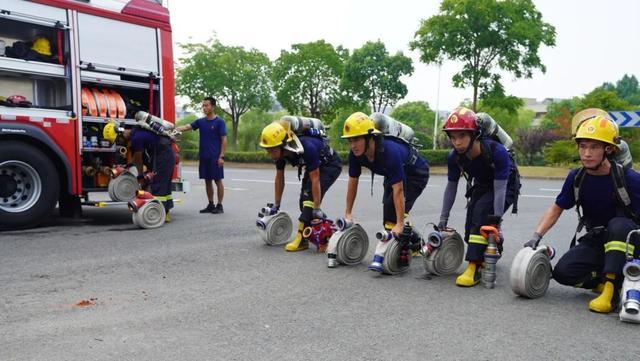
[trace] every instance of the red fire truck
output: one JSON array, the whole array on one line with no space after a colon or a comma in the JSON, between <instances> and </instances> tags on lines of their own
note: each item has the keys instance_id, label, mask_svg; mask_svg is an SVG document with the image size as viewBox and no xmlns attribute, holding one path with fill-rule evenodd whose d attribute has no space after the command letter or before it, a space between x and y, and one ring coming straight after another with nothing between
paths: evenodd
<instances>
[{"instance_id":1,"label":"red fire truck","mask_svg":"<svg viewBox=\"0 0 640 361\"><path fill-rule=\"evenodd\" d=\"M58 205L61 216L78 216L83 204L89 204L88 193L108 190L110 168L126 162L126 152L102 140L102 128L111 119L133 126L136 112L142 110L171 122L175 122L174 87L174 74L171 30L168 11L160 1L144 0L119 1L113 0L0 0L0 226L35 226ZM173 175L179 180L179 165Z\"/></svg>"}]
</instances>

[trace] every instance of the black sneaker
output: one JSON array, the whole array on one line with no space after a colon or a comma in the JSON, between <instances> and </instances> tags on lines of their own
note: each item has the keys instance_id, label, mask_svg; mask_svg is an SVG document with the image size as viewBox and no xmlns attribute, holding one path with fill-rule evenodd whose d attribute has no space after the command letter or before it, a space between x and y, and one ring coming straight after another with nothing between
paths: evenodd
<instances>
[{"instance_id":1,"label":"black sneaker","mask_svg":"<svg viewBox=\"0 0 640 361\"><path fill-rule=\"evenodd\" d=\"M211 213L215 209L215 205L213 203L209 203L207 207L199 211L199 213Z\"/></svg>"},{"instance_id":2,"label":"black sneaker","mask_svg":"<svg viewBox=\"0 0 640 361\"><path fill-rule=\"evenodd\" d=\"M216 214L220 214L224 213L223 207L222 204L217 204L211 211L211 213Z\"/></svg>"}]
</instances>

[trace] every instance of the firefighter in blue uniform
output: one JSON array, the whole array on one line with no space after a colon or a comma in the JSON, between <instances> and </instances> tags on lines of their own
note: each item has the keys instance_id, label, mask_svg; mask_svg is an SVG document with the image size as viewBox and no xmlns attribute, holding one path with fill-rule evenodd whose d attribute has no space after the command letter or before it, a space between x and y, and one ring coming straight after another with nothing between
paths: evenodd
<instances>
[{"instance_id":1,"label":"firefighter in blue uniform","mask_svg":"<svg viewBox=\"0 0 640 361\"><path fill-rule=\"evenodd\" d=\"M321 204L323 197L339 176L342 170L341 160L337 153L329 146L328 139L322 136L297 135L292 132L286 122L273 122L264 128L261 134L260 146L268 152L276 167L275 186L275 208L279 209L285 184L284 177L284 170L287 162L298 169L299 178L304 167L299 203L300 210L299 223L295 239L285 246L285 250L290 252L303 250L308 248L308 241L302 235L304 228L310 226L313 219L324 219L325 216L321 209ZM319 251L326 251L326 245L319 245Z\"/></svg>"},{"instance_id":2,"label":"firefighter in blue uniform","mask_svg":"<svg viewBox=\"0 0 640 361\"><path fill-rule=\"evenodd\" d=\"M172 187L171 183L175 162L175 155L170 138L157 134L152 131L140 128L126 129L119 128L115 122L110 122L105 127L103 131L103 135L106 140L120 144L130 144L130 148L132 153L132 160L137 170L138 175L137 178L141 188L148 189L155 198L162 202L166 212L165 222L170 222L169 210L173 208ZM142 171L145 164L149 172L153 173L152 179Z\"/></svg>"},{"instance_id":3,"label":"firefighter in blue uniform","mask_svg":"<svg viewBox=\"0 0 640 361\"><path fill-rule=\"evenodd\" d=\"M587 232L577 240L579 245L575 246L575 237L568 252L563 255L553 270L553 278L560 284L592 290L601 294L589 302L589 309L594 312L607 313L615 309L619 301L619 294L623 279L622 270L625 263L626 246L625 242L629 232L639 227L640 201L640 174L630 169L626 169L609 159L610 155L617 150L618 139L618 127L610 120L600 115L584 121L578 128L575 137L582 168L571 170L555 202L546 212L540 221L532 238L524 245L534 248L538 245L541 239L556 222L564 210L576 207L580 221L577 232L584 226ZM640 249L637 238L632 240L628 250L637 257Z\"/></svg>"},{"instance_id":4,"label":"firefighter in blue uniform","mask_svg":"<svg viewBox=\"0 0 640 361\"><path fill-rule=\"evenodd\" d=\"M480 235L480 227L484 225L500 225L503 213L515 202L520 186L515 165L511 160L507 150L503 145L490 139L483 139L476 114L472 110L463 107L455 109L445 123L443 129L450 139L454 148L448 156L448 179L443 198L443 204L438 228L443 229L447 227L450 211L454 203L461 174L468 180L466 196L468 200L466 216L464 240L468 245L465 260L469 262L466 270L456 278L456 285L463 287L471 287L479 283L484 253L489 241Z\"/></svg>"},{"instance_id":5,"label":"firefighter in blue uniform","mask_svg":"<svg viewBox=\"0 0 640 361\"><path fill-rule=\"evenodd\" d=\"M402 140L392 137L383 137L381 132L376 128L372 119L362 112L358 112L349 116L344 123L342 138L348 140L350 145L349 162L349 176L346 202L345 219L352 220L352 211L355 200L362 166L370 169L372 173L384 176L383 213L383 224L385 229L396 235L402 234L408 212L412 209L416 200L426 187L429 177L429 168L426 160L417 154L414 148ZM373 260L368 269L382 273L382 264L386 250L386 242L380 241L377 245Z\"/></svg>"}]
</instances>

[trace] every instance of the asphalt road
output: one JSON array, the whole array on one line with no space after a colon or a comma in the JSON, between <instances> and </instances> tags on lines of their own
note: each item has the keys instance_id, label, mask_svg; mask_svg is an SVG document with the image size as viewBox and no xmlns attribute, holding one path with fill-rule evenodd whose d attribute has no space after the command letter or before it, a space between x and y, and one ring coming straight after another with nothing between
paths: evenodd
<instances>
[{"instance_id":1,"label":"asphalt road","mask_svg":"<svg viewBox=\"0 0 640 361\"><path fill-rule=\"evenodd\" d=\"M308 251L288 254L280 247L267 247L259 238L254 225L257 210L273 197L273 169L226 169L225 215L198 214L205 205L204 185L197 178L196 168L188 167L185 174L193 185L191 194L176 195L184 200L173 212L173 222L157 230L137 230L132 224L126 208L86 209L82 221L51 217L38 229L0 232L0 360L316 360L535 359L640 360L639 326L619 322L617 314L603 315L588 312L587 303L595 295L587 291L560 286L553 281L545 297L531 301L513 295L508 282L509 267L516 252L532 233L541 214L551 204L562 183L556 180L524 180L519 214L504 217L505 253L498 265L498 279L496 289L455 287L455 276L427 277L418 258L407 273L395 276L377 276L365 269L375 249L373 240L364 263L355 267L326 268L326 255ZM381 176L375 179L373 198L370 194L370 179L365 171L353 214L371 236L381 227ZM437 220L446 178L434 175L412 212L411 221L420 225ZM566 251L576 223L575 211L566 212L543 241L555 247L560 255ZM325 197L323 208L332 218L343 214L347 171ZM298 183L294 170L288 173L283 209L297 216ZM449 224L462 229L464 205L461 189Z\"/></svg>"}]
</instances>

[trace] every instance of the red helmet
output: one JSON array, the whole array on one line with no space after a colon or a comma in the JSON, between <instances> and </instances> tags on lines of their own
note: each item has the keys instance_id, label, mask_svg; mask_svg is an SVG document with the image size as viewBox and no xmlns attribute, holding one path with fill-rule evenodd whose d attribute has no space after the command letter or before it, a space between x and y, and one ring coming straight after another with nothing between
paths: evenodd
<instances>
[{"instance_id":1,"label":"red helmet","mask_svg":"<svg viewBox=\"0 0 640 361\"><path fill-rule=\"evenodd\" d=\"M463 107L459 107L454 110L449 116L443 127L444 132L458 130L477 131L478 129L477 115L471 110L467 108Z\"/></svg>"}]
</instances>

